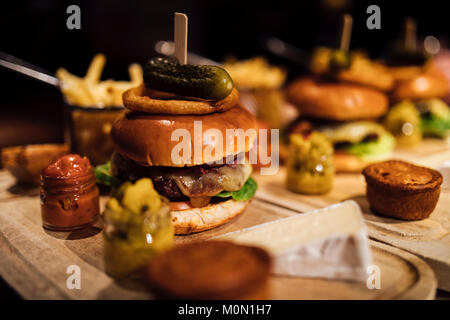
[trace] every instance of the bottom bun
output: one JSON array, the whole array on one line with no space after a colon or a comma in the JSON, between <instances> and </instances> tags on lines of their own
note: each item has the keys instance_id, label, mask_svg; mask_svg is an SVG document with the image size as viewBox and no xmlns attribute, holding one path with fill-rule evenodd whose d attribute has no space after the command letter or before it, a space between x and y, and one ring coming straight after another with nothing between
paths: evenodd
<instances>
[{"instance_id":1,"label":"bottom bun","mask_svg":"<svg viewBox=\"0 0 450 320\"><path fill-rule=\"evenodd\" d=\"M200 208L195 208L177 211L172 211L172 221L175 230L175 234L188 234L208 230L224 224L243 212L244 212L251 200L245 201L238 201L231 199L229 200L214 204L209 204L208 206Z\"/></svg>"},{"instance_id":2,"label":"bottom bun","mask_svg":"<svg viewBox=\"0 0 450 320\"><path fill-rule=\"evenodd\" d=\"M368 162L364 161L358 156L350 154L342 153L335 153L333 156L333 161L336 173L337 172L358 173L360 172L367 166Z\"/></svg>"}]
</instances>

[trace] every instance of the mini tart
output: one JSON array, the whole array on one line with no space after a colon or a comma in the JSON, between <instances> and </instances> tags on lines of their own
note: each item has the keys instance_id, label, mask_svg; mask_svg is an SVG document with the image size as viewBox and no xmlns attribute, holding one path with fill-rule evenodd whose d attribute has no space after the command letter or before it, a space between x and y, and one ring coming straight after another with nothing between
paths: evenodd
<instances>
[{"instance_id":1,"label":"mini tart","mask_svg":"<svg viewBox=\"0 0 450 320\"><path fill-rule=\"evenodd\" d=\"M152 291L156 294L158 298L168 299L268 299L268 280L271 267L271 259L268 253L260 248L235 244L231 242L221 241L207 241L205 242L196 242L176 247L152 259L146 269L145 274Z\"/></svg>"},{"instance_id":2,"label":"mini tart","mask_svg":"<svg viewBox=\"0 0 450 320\"><path fill-rule=\"evenodd\" d=\"M125 107L131 110L154 114L182 114L186 115L191 114L207 114L215 112L223 112L235 106L238 102L239 98L239 94L236 88L233 88L232 92L225 98L221 100L207 100L191 97L181 97L174 94L154 90L147 88L143 83L140 86L128 89L123 95L123 102Z\"/></svg>"},{"instance_id":3,"label":"mini tart","mask_svg":"<svg viewBox=\"0 0 450 320\"><path fill-rule=\"evenodd\" d=\"M389 160L383 162L375 163L368 166L362 172L367 183L367 197L373 211L385 216L406 220L419 220L427 218L432 212L436 206L440 193L440 186L443 181L442 175L438 171L428 168L419 166L399 160Z\"/></svg>"}]
</instances>

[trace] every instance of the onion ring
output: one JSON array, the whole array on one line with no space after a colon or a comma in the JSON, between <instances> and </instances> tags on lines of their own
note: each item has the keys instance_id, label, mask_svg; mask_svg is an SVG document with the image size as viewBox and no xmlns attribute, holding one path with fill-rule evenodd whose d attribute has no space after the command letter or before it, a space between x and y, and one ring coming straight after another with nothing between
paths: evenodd
<instances>
[{"instance_id":1,"label":"onion ring","mask_svg":"<svg viewBox=\"0 0 450 320\"><path fill-rule=\"evenodd\" d=\"M174 94L148 89L143 83L140 86L131 88L123 93L123 102L125 107L130 110L143 112L153 114L207 114L215 112L223 112L232 108L238 103L239 97L238 89L233 88L232 92L225 98L217 101L211 100L207 100L191 97L181 97Z\"/></svg>"}]
</instances>

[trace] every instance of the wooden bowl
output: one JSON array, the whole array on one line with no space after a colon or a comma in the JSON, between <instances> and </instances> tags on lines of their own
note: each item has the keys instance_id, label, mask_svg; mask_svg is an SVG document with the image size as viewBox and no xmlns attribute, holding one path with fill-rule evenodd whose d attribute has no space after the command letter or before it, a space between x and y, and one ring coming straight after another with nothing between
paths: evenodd
<instances>
[{"instance_id":1,"label":"wooden bowl","mask_svg":"<svg viewBox=\"0 0 450 320\"><path fill-rule=\"evenodd\" d=\"M34 145L30 145L9 147L1 149L1 156L3 167L9 171L17 180L20 183L24 183L39 184L41 171L49 164L53 162L61 156L69 153L69 146L66 144L38 144Z\"/></svg>"}]
</instances>

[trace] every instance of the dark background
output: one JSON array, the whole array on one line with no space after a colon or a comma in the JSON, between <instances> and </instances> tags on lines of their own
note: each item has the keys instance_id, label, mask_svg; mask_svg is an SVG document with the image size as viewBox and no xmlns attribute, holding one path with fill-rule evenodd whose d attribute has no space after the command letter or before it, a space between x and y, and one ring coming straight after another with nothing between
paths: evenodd
<instances>
[{"instance_id":1,"label":"dark background","mask_svg":"<svg viewBox=\"0 0 450 320\"><path fill-rule=\"evenodd\" d=\"M380 57L389 41L401 34L403 17L410 15L417 19L419 37L434 35L445 41L448 34L448 13L444 1L366 1L344 0L290 1L192 1L170 0L154 1L142 0L130 1L107 0L88 1L30 0L26 1L2 1L0 8L0 50L20 58L53 73L58 67L63 66L76 75L84 75L91 58L100 51L108 57L103 78L127 79L127 65L133 62L143 62L154 54L153 47L157 40L173 40L173 12L178 11L187 13L189 17L189 50L219 61L228 56L246 58L264 54L272 63L285 66L289 71L290 79L303 71L299 66L269 54L262 46L260 40L262 35L274 35L299 48L309 50L317 45L336 45L341 15L346 12L353 14L354 22L351 48L364 48L374 57ZM57 90L47 85L0 68L1 97L0 108L0 147L22 144L45 142L58 142L62 140L62 117L61 98ZM66 25L66 7L72 3L81 7L81 30L67 30ZM381 30L370 30L366 29L367 7L372 3L381 7Z\"/></svg>"},{"instance_id":2,"label":"dark background","mask_svg":"<svg viewBox=\"0 0 450 320\"><path fill-rule=\"evenodd\" d=\"M173 40L173 13L177 11L187 13L189 17L189 50L218 61L230 55L241 59L263 54L272 63L284 66L289 72L289 79L305 71L295 64L269 54L261 45L261 36L274 35L299 48L308 51L317 45L336 45L341 14L349 12L355 17L351 48L365 48L373 58L381 57L389 41L400 36L404 16L414 16L417 20L419 38L434 34L444 46L449 34L449 15L445 1L358 1L354 0L280 1L201 1L163 0L158 1L140 0L133 1L103 0L89 1L30 0L26 1L0 1L0 50L54 73L58 67L63 66L76 75L83 76L92 58L99 51L107 55L107 64L102 78L127 79L127 66L133 62L142 62L154 55L153 46L157 40ZM22 144L49 142L62 142L63 137L61 97L57 89L50 86L0 68L0 147ZM81 7L81 30L70 30L66 29L66 7L75 3ZM366 9L369 4L378 4L381 9L381 30L367 30L366 25ZM0 298L17 297L4 282L0 281Z\"/></svg>"}]
</instances>

